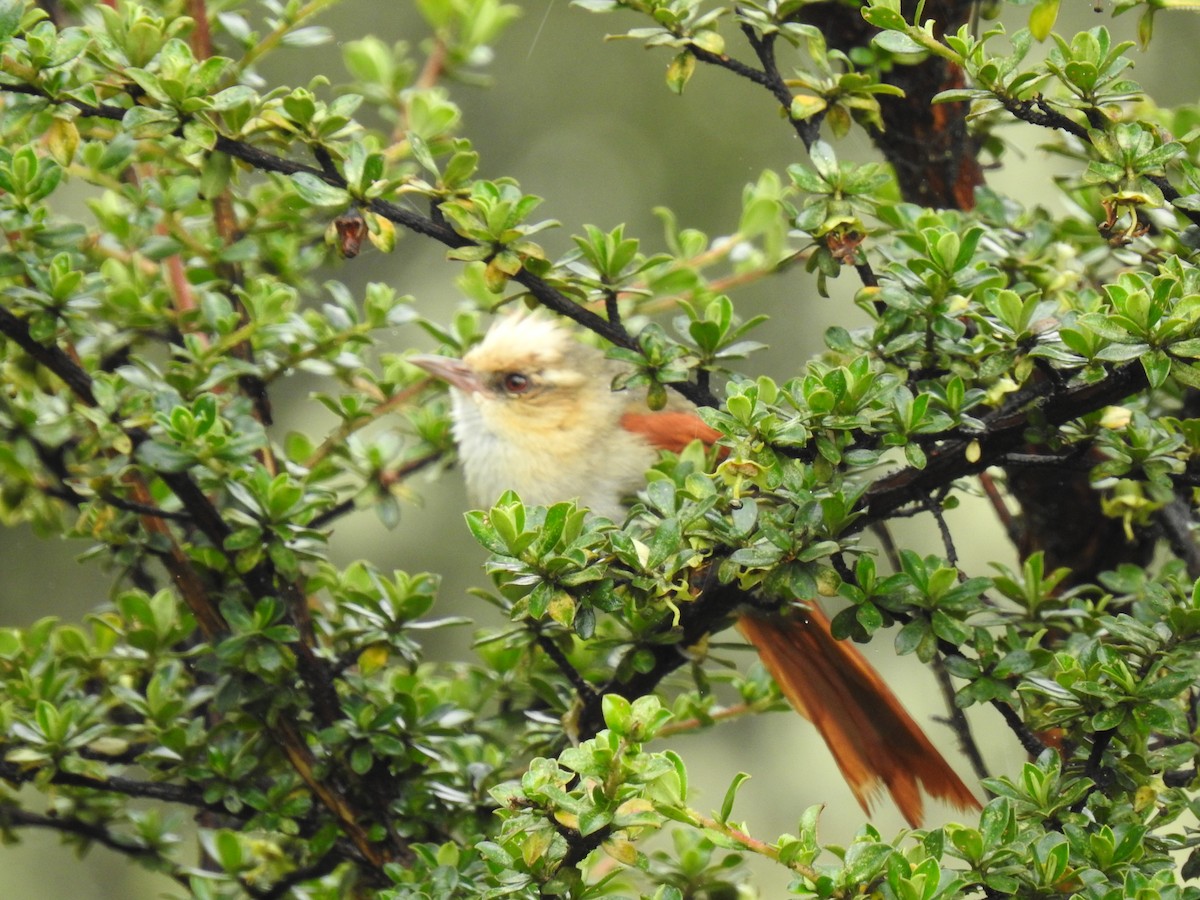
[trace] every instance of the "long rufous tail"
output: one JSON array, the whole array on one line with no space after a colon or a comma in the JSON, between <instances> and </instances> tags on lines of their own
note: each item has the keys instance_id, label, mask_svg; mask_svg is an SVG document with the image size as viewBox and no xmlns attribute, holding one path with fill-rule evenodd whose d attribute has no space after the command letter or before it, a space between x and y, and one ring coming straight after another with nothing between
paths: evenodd
<instances>
[{"instance_id":1,"label":"long rufous tail","mask_svg":"<svg viewBox=\"0 0 1200 900\"><path fill-rule=\"evenodd\" d=\"M739 630L757 649L764 663L794 707L816 725L863 810L867 812L885 785L908 823L919 828L923 817L922 789L962 810L978 809L980 804L906 711L878 674L851 643L833 639L827 617L814 607L806 617L765 616L748 612L738 621ZM679 452L693 439L711 445L722 436L691 411L628 411L621 419L621 427L640 435L655 447Z\"/></svg>"},{"instance_id":2,"label":"long rufous tail","mask_svg":"<svg viewBox=\"0 0 1200 900\"><path fill-rule=\"evenodd\" d=\"M804 618L746 613L738 620L738 629L757 650L766 667L796 710L812 721L826 742L847 782L865 813L885 785L909 825L919 828L923 818L922 786L927 793L965 811L980 808L977 800L914 721L874 669L851 643L833 638L828 618L815 607Z\"/></svg>"}]
</instances>

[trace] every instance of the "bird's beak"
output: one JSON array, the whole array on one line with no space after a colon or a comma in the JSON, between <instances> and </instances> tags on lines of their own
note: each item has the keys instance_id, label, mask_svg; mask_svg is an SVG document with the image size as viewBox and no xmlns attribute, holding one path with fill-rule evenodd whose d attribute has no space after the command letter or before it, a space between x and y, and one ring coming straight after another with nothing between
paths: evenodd
<instances>
[{"instance_id":1,"label":"bird's beak","mask_svg":"<svg viewBox=\"0 0 1200 900\"><path fill-rule=\"evenodd\" d=\"M481 391L484 387L476 372L460 359L436 355L418 355L407 358L409 362L423 369L435 377L468 394Z\"/></svg>"}]
</instances>

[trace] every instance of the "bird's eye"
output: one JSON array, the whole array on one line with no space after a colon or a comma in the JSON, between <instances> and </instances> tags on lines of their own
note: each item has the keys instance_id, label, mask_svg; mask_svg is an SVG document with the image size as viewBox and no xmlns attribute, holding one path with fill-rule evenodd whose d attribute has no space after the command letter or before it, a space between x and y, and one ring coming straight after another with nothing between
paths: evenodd
<instances>
[{"instance_id":1,"label":"bird's eye","mask_svg":"<svg viewBox=\"0 0 1200 900\"><path fill-rule=\"evenodd\" d=\"M532 386L532 381L527 375L517 372L511 372L503 375L501 379L501 383L504 390L510 394L522 394L528 391Z\"/></svg>"}]
</instances>

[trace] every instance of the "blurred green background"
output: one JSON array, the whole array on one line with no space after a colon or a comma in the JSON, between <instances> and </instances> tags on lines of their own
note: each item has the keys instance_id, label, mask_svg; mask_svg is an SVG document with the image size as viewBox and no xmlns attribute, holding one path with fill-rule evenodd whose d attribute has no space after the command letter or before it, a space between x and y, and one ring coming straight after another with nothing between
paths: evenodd
<instances>
[{"instance_id":1,"label":"blurred green background","mask_svg":"<svg viewBox=\"0 0 1200 900\"><path fill-rule=\"evenodd\" d=\"M803 147L763 91L724 72L700 68L682 98L667 91L663 78L669 55L629 42L605 43L604 35L642 24L632 15L594 16L569 6L567 0L524 3L525 14L495 48L491 88L453 87L464 114L464 132L482 154L482 177L514 176L526 191L547 198L539 213L564 225L539 237L553 257L570 247L569 235L588 222L606 229L623 222L649 252L663 249L662 229L651 209L670 206L681 224L717 236L736 228L741 189L767 167L779 171L803 157ZM799 814L812 803L829 804L821 829L825 841L846 842L863 817L812 727L795 715L783 714L734 723L676 740L699 792L695 807L716 808L732 775L743 769L754 777L741 791L735 813L763 840L794 829ZM339 521L332 543L338 563L365 556L380 567L441 572L446 577L435 614L489 614L463 590L483 583L482 552L467 535L460 516L467 503L454 472L438 480L417 479L418 499L405 507L400 527L388 531L370 511ZM86 544L41 540L21 528L0 531L0 626L22 626L50 614L76 621L106 602L109 581L98 568L76 563ZM179 893L172 882L140 871L100 848L79 860L52 835L22 832L20 846L0 849L0 895L7 900L135 900ZM849 299L853 285L844 277L830 300L817 297L809 276L798 269L734 296L743 315L761 311L776 316L757 336L772 347L748 362L747 372L786 379L820 348L824 328L861 322ZM322 47L280 51L261 70L269 84L303 84L318 73L337 84L347 81L338 43L369 34L417 45L427 35L410 3L347 0L320 22L335 32L335 41ZM369 281L385 281L418 297L426 310L447 319L459 301L452 281L458 270L437 246L406 235L389 257L371 250L331 274L358 290ZM1159 15L1156 42L1132 73L1160 105L1197 101L1197 16ZM1015 144L1004 170L989 174L991 185L1022 200L1060 208L1049 178L1064 165L1037 149L1044 135L1031 127L1011 127L1004 135ZM935 741L948 746L952 738L931 719L944 711L934 681L913 658L896 659L885 638L866 650ZM966 571L986 574L988 560L1013 561L1013 555L985 503L967 503L949 517ZM292 428L321 436L330 422L307 394L323 385L310 381L290 385L276 397L279 437ZM1020 750L988 710L971 712L992 772L1010 771L1021 763ZM1119 37L1133 37L1134 19L1096 15L1090 2L1066 0L1060 34L1106 23ZM925 553L941 548L935 526L927 517L910 521L902 543ZM463 628L430 646L430 655L463 658L471 636ZM758 866L764 898L781 895L786 879L766 865ZM885 800L872 821L887 834L904 824ZM839 155L867 158L867 141L857 137L838 145ZM428 338L398 333L397 348L410 339L429 350ZM1009 9L1011 22L1019 24L1029 7ZM743 52L738 38L729 34L730 53Z\"/></svg>"}]
</instances>

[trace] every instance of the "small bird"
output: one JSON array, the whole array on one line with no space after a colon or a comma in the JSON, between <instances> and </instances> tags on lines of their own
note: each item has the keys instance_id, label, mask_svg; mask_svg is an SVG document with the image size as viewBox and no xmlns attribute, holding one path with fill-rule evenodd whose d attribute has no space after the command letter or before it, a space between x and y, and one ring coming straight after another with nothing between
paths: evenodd
<instances>
[{"instance_id":1,"label":"small bird","mask_svg":"<svg viewBox=\"0 0 1200 900\"><path fill-rule=\"evenodd\" d=\"M624 512L623 501L645 484L645 473L663 449L678 452L695 439L711 445L721 436L690 410L651 411L631 392L611 390L612 381L624 368L596 348L580 343L569 331L545 315L519 313L498 319L482 341L460 359L429 355L409 357L411 362L452 386L453 432L472 502L488 505L506 490L514 490L527 505L547 505L574 498L594 512L620 522ZM886 786L909 825L919 827L923 819L922 790L963 810L979 808L978 801L920 729L880 677L852 644L832 638L828 617L810 602L802 615L767 614L747 608L736 623L796 710L816 725L860 805L868 813L881 788Z\"/></svg>"}]
</instances>

